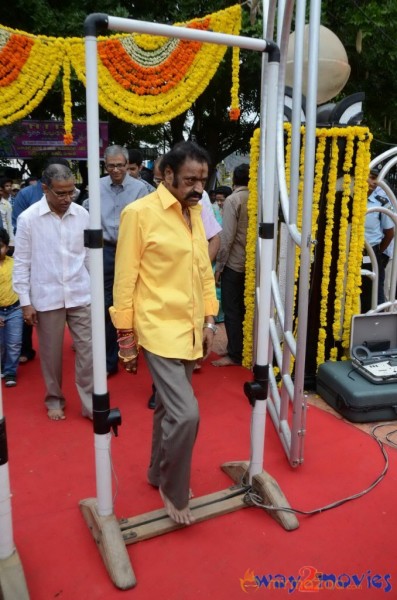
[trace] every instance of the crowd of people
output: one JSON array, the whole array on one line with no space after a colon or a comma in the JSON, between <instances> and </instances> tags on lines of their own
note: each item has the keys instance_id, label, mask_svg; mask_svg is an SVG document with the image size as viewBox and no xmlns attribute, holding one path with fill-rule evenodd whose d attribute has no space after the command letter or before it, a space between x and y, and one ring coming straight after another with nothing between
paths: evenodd
<instances>
[{"instance_id":1,"label":"crowd of people","mask_svg":"<svg viewBox=\"0 0 397 600\"><path fill-rule=\"evenodd\" d=\"M243 339L245 268L249 166L245 162L234 168L232 187L222 186L206 192L210 162L206 151L193 142L181 142L155 161L152 171L144 168L142 153L114 144L104 151L104 165L107 173L100 181L100 203L103 246L106 362L107 376L115 375L120 367L133 374L137 372L139 352L143 353L153 381L148 407L154 410L151 459L148 471L148 483L158 488L168 514L176 522L187 525L195 521L189 507L191 459L199 424L199 409L192 385L192 374L210 354L218 323L224 322L227 338L227 352L211 363L216 367L237 366L242 364ZM93 419L93 369L91 332L89 251L84 244L84 231L89 229L90 194L83 200L68 162L60 158L49 159L40 178L21 186L6 178L0 179L0 324L1 374L6 387L16 387L19 365L35 358L31 332L36 328L41 368L46 390L44 401L48 417L55 421L65 420L66 400L62 390L62 357L65 326L69 328L75 353L75 382L84 418ZM383 303L385 268L393 252L394 221L381 210L368 212L365 225L365 237L376 258L379 277L378 304ZM376 183L376 172L371 172L368 181L368 208L390 207L387 196ZM371 309L371 281L363 276L362 311ZM368 260L364 255L363 269L369 269Z\"/></svg>"},{"instance_id":2,"label":"crowd of people","mask_svg":"<svg viewBox=\"0 0 397 600\"><path fill-rule=\"evenodd\" d=\"M152 454L148 474L149 483L158 488L168 514L177 523L191 524L194 520L189 508L191 458L199 424L199 411L192 385L192 374L210 354L218 323L224 321L228 339L227 355L212 363L216 366L240 365L242 358L243 297L248 187L248 165L242 164L234 170L233 189L224 186L211 190L211 200L205 189L208 181L209 157L205 150L193 142L181 142L155 161L153 172L144 171L141 152L115 145L109 146L104 152L104 164L107 174L100 181L101 218L102 222L107 375L115 375L120 366L130 373L137 373L139 351L143 353L153 380L149 407L154 409L153 422ZM66 159L49 159L40 179L13 191L13 181L0 180L0 334L2 378L6 387L16 387L19 364L35 358L31 332L36 328L41 369L46 391L44 401L48 417L54 421L64 421L66 401L62 388L62 356L65 325L70 329L75 355L75 382L84 418L93 419L93 377L90 299L89 251L84 244L84 231L89 229L89 196L82 202L74 176Z\"/></svg>"}]
</instances>

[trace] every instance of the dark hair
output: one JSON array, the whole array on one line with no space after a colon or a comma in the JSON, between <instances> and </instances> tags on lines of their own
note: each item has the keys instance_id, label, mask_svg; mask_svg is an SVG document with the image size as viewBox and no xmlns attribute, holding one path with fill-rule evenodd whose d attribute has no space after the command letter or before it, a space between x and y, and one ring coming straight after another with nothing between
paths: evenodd
<instances>
[{"instance_id":1,"label":"dark hair","mask_svg":"<svg viewBox=\"0 0 397 600\"><path fill-rule=\"evenodd\" d=\"M140 178L147 182L153 186L154 185L153 174L153 170L150 169L146 167L143 167L140 173Z\"/></svg>"},{"instance_id":2,"label":"dark hair","mask_svg":"<svg viewBox=\"0 0 397 600\"><path fill-rule=\"evenodd\" d=\"M49 166L43 171L42 177L42 181L45 185L50 186L53 180L62 181L73 179L74 181L74 176L71 170L67 167L63 165L57 163Z\"/></svg>"},{"instance_id":3,"label":"dark hair","mask_svg":"<svg viewBox=\"0 0 397 600\"><path fill-rule=\"evenodd\" d=\"M245 163L242 163L235 168L233 174L233 183L234 185L238 185L247 186L249 181L249 164Z\"/></svg>"},{"instance_id":4,"label":"dark hair","mask_svg":"<svg viewBox=\"0 0 397 600\"><path fill-rule=\"evenodd\" d=\"M164 177L165 170L168 166L173 171L174 175L177 175L181 167L187 159L191 159L203 164L210 164L210 157L206 150L194 142L190 141L178 142L168 153L164 155L160 163L159 168Z\"/></svg>"},{"instance_id":5,"label":"dark hair","mask_svg":"<svg viewBox=\"0 0 397 600\"><path fill-rule=\"evenodd\" d=\"M128 149L129 161L130 164L135 164L139 166L141 166L143 161L143 156L140 150L138 149Z\"/></svg>"},{"instance_id":6,"label":"dark hair","mask_svg":"<svg viewBox=\"0 0 397 600\"><path fill-rule=\"evenodd\" d=\"M2 188L8 183L13 183L13 180L10 178L6 177L2 177L0 180L0 187Z\"/></svg>"},{"instance_id":7,"label":"dark hair","mask_svg":"<svg viewBox=\"0 0 397 600\"><path fill-rule=\"evenodd\" d=\"M6 229L2 228L0 228L0 242L2 242L5 246L9 246L9 242L10 240L9 235Z\"/></svg>"},{"instance_id":8,"label":"dark hair","mask_svg":"<svg viewBox=\"0 0 397 600\"><path fill-rule=\"evenodd\" d=\"M225 196L225 198L232 194L232 189L228 186L219 186L214 190L215 192L215 194L221 194Z\"/></svg>"}]
</instances>

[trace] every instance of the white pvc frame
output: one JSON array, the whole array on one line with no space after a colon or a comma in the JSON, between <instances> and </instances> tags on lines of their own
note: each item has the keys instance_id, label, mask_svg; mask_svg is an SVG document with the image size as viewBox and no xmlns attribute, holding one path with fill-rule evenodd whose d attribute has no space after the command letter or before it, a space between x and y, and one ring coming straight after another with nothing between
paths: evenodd
<instances>
[{"instance_id":1,"label":"white pvc frame","mask_svg":"<svg viewBox=\"0 0 397 600\"><path fill-rule=\"evenodd\" d=\"M88 166L90 193L90 230L101 230L99 171L99 139L97 37L90 33L85 37L87 114ZM91 15L91 18L104 21L111 31L136 32L224 45L267 53L271 47L274 51L275 45L264 40L165 25L103 15ZM95 396L107 394L106 377L102 248L91 248L90 255L94 376L94 432L95 430ZM277 88L279 65L278 61L274 60L266 64L267 78L267 89L265 110L261 112L261 146L265 160L263 174L262 189L274 190L276 168L274 150L276 143ZM113 512L111 470L110 431L104 434L94 433L97 494L97 508L99 516L110 516ZM249 480L263 469L264 439L266 407L266 399L256 401L253 411L252 440L252 458L249 470ZM259 330L264 335L258 336L257 361L261 365L268 365L271 361L269 353L269 317L271 302L271 289L268 284L260 290L258 313ZM272 239L261 239L260 244L262 257L267 257L261 266L262 277L265 278L271 267L273 244ZM273 192L262 205L262 214L264 222L274 224L274 210L275 195Z\"/></svg>"},{"instance_id":2,"label":"white pvc frame","mask_svg":"<svg viewBox=\"0 0 397 600\"><path fill-rule=\"evenodd\" d=\"M0 466L0 561L8 558L14 553L15 549L13 534L10 485L9 474L8 461L1 465ZM0 423L4 423L4 428L5 426L2 398L2 389L0 384Z\"/></svg>"},{"instance_id":3,"label":"white pvc frame","mask_svg":"<svg viewBox=\"0 0 397 600\"><path fill-rule=\"evenodd\" d=\"M287 190L285 175L284 132L283 128L284 110L285 65L294 4L293 0L287 0L284 7L280 43L281 58L278 89L277 124L277 162L280 203L288 232L286 244L286 273L285 296L283 301L275 262L270 271L270 277L274 305L269 320L269 325L275 361L281 372L281 385L280 389L272 368L269 372L270 380L269 413L278 432L282 445L291 465L297 466L303 463L307 403L304 392L304 384L308 311L308 294L310 275L312 200L315 160L319 29L321 12L321 0L311 0L310 7L308 71L306 102L306 136L302 226L301 232L297 225L297 213L299 174L301 111L302 101L302 73L306 1L302 0L296 3L295 23L294 78L292 105L292 123L290 195ZM295 256L296 245L300 247L299 291L297 320L298 324L297 336L293 331L294 304ZM292 357L295 357L294 380L290 375ZM289 422L289 411L291 403L293 408L291 426Z\"/></svg>"}]
</instances>

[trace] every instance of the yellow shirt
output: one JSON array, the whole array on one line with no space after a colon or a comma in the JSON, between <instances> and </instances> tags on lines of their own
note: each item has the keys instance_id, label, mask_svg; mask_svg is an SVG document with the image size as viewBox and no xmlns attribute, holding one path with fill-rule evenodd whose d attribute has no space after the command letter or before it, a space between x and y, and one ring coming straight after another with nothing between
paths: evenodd
<instances>
[{"instance_id":1,"label":"yellow shirt","mask_svg":"<svg viewBox=\"0 0 397 600\"><path fill-rule=\"evenodd\" d=\"M153 353L163 357L193 360L202 356L202 330L205 316L216 315L218 311L214 280L208 253L208 246L202 222L200 205L190 208L192 233L183 218L181 203L161 184L155 192L128 205L122 212L118 241L113 295L115 304L109 309L114 326L119 329L134 329L141 346Z\"/></svg>"},{"instance_id":2,"label":"yellow shirt","mask_svg":"<svg viewBox=\"0 0 397 600\"><path fill-rule=\"evenodd\" d=\"M15 303L18 299L18 295L14 291L12 285L12 272L13 270L14 260L10 257L6 255L4 261L0 261L0 307L6 307L10 306Z\"/></svg>"}]
</instances>

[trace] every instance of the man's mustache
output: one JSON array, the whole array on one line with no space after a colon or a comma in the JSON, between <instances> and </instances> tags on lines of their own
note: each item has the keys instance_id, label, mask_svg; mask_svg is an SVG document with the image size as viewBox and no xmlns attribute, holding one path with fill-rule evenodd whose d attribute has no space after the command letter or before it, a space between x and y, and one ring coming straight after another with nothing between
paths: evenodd
<instances>
[{"instance_id":1,"label":"man's mustache","mask_svg":"<svg viewBox=\"0 0 397 600\"><path fill-rule=\"evenodd\" d=\"M187 200L190 198L194 198L194 199L198 198L200 200L202 197L202 193L196 192L192 191L194 192L190 192L186 197L186 201Z\"/></svg>"}]
</instances>

